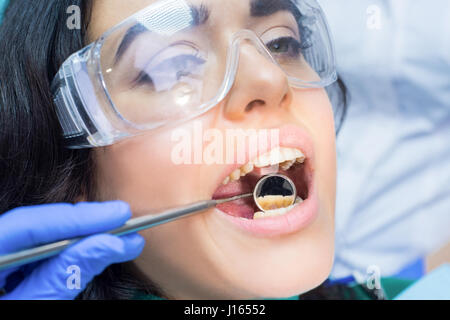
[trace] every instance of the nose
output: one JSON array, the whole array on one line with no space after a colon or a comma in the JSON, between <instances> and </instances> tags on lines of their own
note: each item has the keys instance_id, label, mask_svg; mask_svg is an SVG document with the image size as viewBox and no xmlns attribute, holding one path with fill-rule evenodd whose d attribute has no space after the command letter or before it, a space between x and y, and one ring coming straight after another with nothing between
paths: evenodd
<instances>
[{"instance_id":1,"label":"nose","mask_svg":"<svg viewBox=\"0 0 450 320\"><path fill-rule=\"evenodd\" d=\"M283 108L290 104L292 97L292 91L289 85L287 77L284 71L277 65L267 57L265 53L261 52L253 45L249 43L241 44L239 60L239 64L236 75L235 81L225 102L225 117L231 120L241 120L248 113L263 108Z\"/></svg>"}]
</instances>

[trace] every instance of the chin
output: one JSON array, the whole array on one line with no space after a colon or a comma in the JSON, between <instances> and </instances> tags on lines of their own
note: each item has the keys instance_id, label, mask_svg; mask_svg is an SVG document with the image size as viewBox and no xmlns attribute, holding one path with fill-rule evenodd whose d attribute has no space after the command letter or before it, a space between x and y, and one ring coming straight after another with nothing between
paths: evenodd
<instances>
[{"instance_id":1,"label":"chin","mask_svg":"<svg viewBox=\"0 0 450 320\"><path fill-rule=\"evenodd\" d=\"M315 236L311 237L299 237L301 243L298 244L298 251L292 252L286 251L287 257L279 256L279 259L271 259L272 263L267 263L263 266L258 267L261 263L249 266L241 271L239 275L234 274L234 280L238 281L239 285L243 292L248 292L248 299L285 298L296 296L307 292L319 286L328 278L333 266L334 258L334 236L332 227L326 227L322 226L322 232L318 232L312 228L311 232L316 232ZM244 277L242 277L242 272L249 273Z\"/></svg>"},{"instance_id":2,"label":"chin","mask_svg":"<svg viewBox=\"0 0 450 320\"><path fill-rule=\"evenodd\" d=\"M256 294L255 297L262 298L286 298L301 295L321 285L328 277L331 271L333 262L332 254L330 255L324 256L317 260L319 263L311 265L298 264L298 268L295 268L291 277L289 274L281 275L269 282L261 282Z\"/></svg>"}]
</instances>

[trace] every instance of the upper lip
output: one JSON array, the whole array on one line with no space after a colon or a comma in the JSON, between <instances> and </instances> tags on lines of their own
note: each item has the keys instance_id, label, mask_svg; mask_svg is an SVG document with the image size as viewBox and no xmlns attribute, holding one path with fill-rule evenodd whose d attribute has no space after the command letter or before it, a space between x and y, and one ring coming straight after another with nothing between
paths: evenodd
<instances>
[{"instance_id":1,"label":"upper lip","mask_svg":"<svg viewBox=\"0 0 450 320\"><path fill-rule=\"evenodd\" d=\"M258 156L278 147L293 148L301 150L310 163L313 164L314 160L313 145L309 133L304 129L294 125L285 125L279 128L279 141L271 142L270 140L265 144L266 148L260 148L256 150L249 150L249 148L245 148L245 161L241 163L230 164L225 167L222 173L219 177L216 185L218 186L222 185L223 180L235 170L244 165Z\"/></svg>"}]
</instances>

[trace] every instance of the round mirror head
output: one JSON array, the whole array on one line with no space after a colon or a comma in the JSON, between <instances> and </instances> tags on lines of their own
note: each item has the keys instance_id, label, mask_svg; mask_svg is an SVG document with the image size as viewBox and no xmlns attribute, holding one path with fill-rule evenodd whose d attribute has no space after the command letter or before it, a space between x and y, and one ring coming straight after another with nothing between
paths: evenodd
<instances>
[{"instance_id":1,"label":"round mirror head","mask_svg":"<svg viewBox=\"0 0 450 320\"><path fill-rule=\"evenodd\" d=\"M288 207L294 204L296 197L296 188L292 180L285 176L280 174L271 174L263 177L259 180L254 189L253 196L255 203L261 211L265 211Z\"/></svg>"}]
</instances>

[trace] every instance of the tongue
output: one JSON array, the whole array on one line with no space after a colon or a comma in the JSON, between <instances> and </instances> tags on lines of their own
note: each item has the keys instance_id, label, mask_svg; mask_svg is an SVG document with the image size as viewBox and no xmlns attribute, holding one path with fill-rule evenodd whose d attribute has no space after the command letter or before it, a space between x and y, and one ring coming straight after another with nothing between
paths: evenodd
<instances>
[{"instance_id":1,"label":"tongue","mask_svg":"<svg viewBox=\"0 0 450 320\"><path fill-rule=\"evenodd\" d=\"M249 219L253 219L254 209L255 205L252 197L216 205L218 209L232 216L245 218ZM231 197L247 193L253 193L253 188L250 182L245 179L241 178L241 180L236 181L228 183L227 185L223 185L218 188L213 195L213 199L222 199Z\"/></svg>"},{"instance_id":2,"label":"tongue","mask_svg":"<svg viewBox=\"0 0 450 320\"><path fill-rule=\"evenodd\" d=\"M239 195L241 194L253 192L252 188L247 183L243 183L242 180L237 180L239 181L234 181L229 183L226 185L222 185L217 189L213 195L213 199L220 199L227 198Z\"/></svg>"},{"instance_id":3,"label":"tongue","mask_svg":"<svg viewBox=\"0 0 450 320\"><path fill-rule=\"evenodd\" d=\"M242 199L231 202L225 203L218 205L217 204L217 208L223 212L228 214L232 216L245 218L248 219L253 219L253 216L255 211L252 204L253 200L254 199Z\"/></svg>"}]
</instances>

